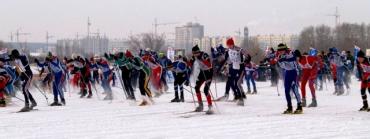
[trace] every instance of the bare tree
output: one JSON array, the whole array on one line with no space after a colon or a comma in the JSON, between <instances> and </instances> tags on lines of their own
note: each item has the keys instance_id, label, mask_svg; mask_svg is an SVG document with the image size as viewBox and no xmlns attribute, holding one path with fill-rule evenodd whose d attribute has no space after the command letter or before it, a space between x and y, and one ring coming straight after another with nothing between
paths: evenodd
<instances>
[{"instance_id":1,"label":"bare tree","mask_svg":"<svg viewBox=\"0 0 370 139\"><path fill-rule=\"evenodd\" d=\"M311 26L304 29L302 31L300 34L298 50L299 49L303 51L307 51L311 47L315 48L319 50L327 50L331 47L336 47L340 50L352 51L355 44L363 49L370 48L370 25L360 24L344 23L338 26L333 29L327 26L323 25L315 27Z\"/></svg>"},{"instance_id":2,"label":"bare tree","mask_svg":"<svg viewBox=\"0 0 370 139\"><path fill-rule=\"evenodd\" d=\"M165 36L163 35L156 35L152 33L145 33L141 34L132 36L129 37L128 42L131 51L135 52L139 52L140 49L150 48L151 50L156 51L164 51L167 49L165 45Z\"/></svg>"},{"instance_id":3,"label":"bare tree","mask_svg":"<svg viewBox=\"0 0 370 139\"><path fill-rule=\"evenodd\" d=\"M324 51L333 46L333 39L332 31L330 27L325 25L322 25L315 28L315 38L314 42L316 42L311 46L314 48L321 51L324 50Z\"/></svg>"},{"instance_id":4,"label":"bare tree","mask_svg":"<svg viewBox=\"0 0 370 139\"><path fill-rule=\"evenodd\" d=\"M259 61L263 60L265 55L264 56L264 52L261 48L258 42L258 39L256 37L253 37L249 38L244 38L249 40L248 41L246 40L243 41L241 45L242 48L247 50L247 53L252 57L252 61L256 63L259 63Z\"/></svg>"},{"instance_id":5,"label":"bare tree","mask_svg":"<svg viewBox=\"0 0 370 139\"><path fill-rule=\"evenodd\" d=\"M300 33L299 40L299 44L297 48L298 49L302 51L308 51L310 47L314 47L315 41L315 28L312 26L304 28L302 32Z\"/></svg>"}]
</instances>

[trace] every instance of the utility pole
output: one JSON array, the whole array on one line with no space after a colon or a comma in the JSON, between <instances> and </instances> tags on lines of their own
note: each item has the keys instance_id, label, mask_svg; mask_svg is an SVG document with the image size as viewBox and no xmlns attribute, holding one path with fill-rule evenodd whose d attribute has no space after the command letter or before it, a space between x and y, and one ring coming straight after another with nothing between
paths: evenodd
<instances>
[{"instance_id":1,"label":"utility pole","mask_svg":"<svg viewBox=\"0 0 370 139\"><path fill-rule=\"evenodd\" d=\"M90 47L90 28L91 24L90 19L88 16L87 25L87 47ZM93 46L93 52L92 50L93 54L95 52L95 48ZM84 49L86 49L85 47Z\"/></svg>"},{"instance_id":2,"label":"utility pole","mask_svg":"<svg viewBox=\"0 0 370 139\"><path fill-rule=\"evenodd\" d=\"M338 8L337 6L334 14L330 14L326 16L330 16L334 17L335 21L335 26L339 26L340 22L340 18L341 14L340 16Z\"/></svg>"},{"instance_id":3,"label":"utility pole","mask_svg":"<svg viewBox=\"0 0 370 139\"><path fill-rule=\"evenodd\" d=\"M101 52L100 48L101 50L100 46L101 42L100 35L100 33L99 28L96 33L91 33L89 34L96 35L96 39L95 40L98 40L97 44L96 43L95 41L94 41L92 45L93 45L94 49L94 54L98 53L102 53ZM97 53L95 49L96 45L97 45L97 50L98 48Z\"/></svg>"},{"instance_id":4,"label":"utility pole","mask_svg":"<svg viewBox=\"0 0 370 139\"><path fill-rule=\"evenodd\" d=\"M53 38L54 36L49 35L48 31L46 31L46 45L49 50L49 39Z\"/></svg>"},{"instance_id":5,"label":"utility pole","mask_svg":"<svg viewBox=\"0 0 370 139\"><path fill-rule=\"evenodd\" d=\"M29 33L24 33L20 32L21 28L18 28L16 31L16 35L15 33L16 37L16 40L19 47L21 47L21 45L19 41L19 37L22 36L26 36L31 34Z\"/></svg>"},{"instance_id":6,"label":"utility pole","mask_svg":"<svg viewBox=\"0 0 370 139\"><path fill-rule=\"evenodd\" d=\"M13 37L13 32L10 32L10 37L9 35L10 39L10 42L13 42L14 35Z\"/></svg>"},{"instance_id":7,"label":"utility pole","mask_svg":"<svg viewBox=\"0 0 370 139\"><path fill-rule=\"evenodd\" d=\"M234 32L239 36L237 37L241 37L241 32L240 28L236 31Z\"/></svg>"},{"instance_id":8,"label":"utility pole","mask_svg":"<svg viewBox=\"0 0 370 139\"><path fill-rule=\"evenodd\" d=\"M16 40L18 44L19 42L19 36L26 36L31 34L29 33L21 33L20 30L22 29L17 29L16 34Z\"/></svg>"}]
</instances>

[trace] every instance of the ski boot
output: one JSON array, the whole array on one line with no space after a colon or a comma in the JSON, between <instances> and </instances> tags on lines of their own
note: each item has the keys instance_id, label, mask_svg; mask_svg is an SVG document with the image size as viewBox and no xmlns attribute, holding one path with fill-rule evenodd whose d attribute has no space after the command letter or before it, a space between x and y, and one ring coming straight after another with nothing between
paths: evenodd
<instances>
[{"instance_id":1,"label":"ski boot","mask_svg":"<svg viewBox=\"0 0 370 139\"><path fill-rule=\"evenodd\" d=\"M292 108L293 110L292 106L288 106L288 108L282 113L285 114L292 114L293 112Z\"/></svg>"},{"instance_id":2,"label":"ski boot","mask_svg":"<svg viewBox=\"0 0 370 139\"><path fill-rule=\"evenodd\" d=\"M209 108L206 112L207 116L208 115L214 114L214 110L212 106L208 106Z\"/></svg>"},{"instance_id":3,"label":"ski boot","mask_svg":"<svg viewBox=\"0 0 370 139\"><path fill-rule=\"evenodd\" d=\"M32 110L29 106L29 104L27 104L18 112L28 112Z\"/></svg>"},{"instance_id":4,"label":"ski boot","mask_svg":"<svg viewBox=\"0 0 370 139\"><path fill-rule=\"evenodd\" d=\"M51 106L62 106L62 104L57 101L55 101L51 104L49 105Z\"/></svg>"},{"instance_id":5,"label":"ski boot","mask_svg":"<svg viewBox=\"0 0 370 139\"><path fill-rule=\"evenodd\" d=\"M228 100L229 96L230 95L226 94L225 95L216 99L216 101L224 101Z\"/></svg>"},{"instance_id":6,"label":"ski boot","mask_svg":"<svg viewBox=\"0 0 370 139\"><path fill-rule=\"evenodd\" d=\"M175 103L180 102L180 99L176 97L175 98L171 100L171 103L177 102Z\"/></svg>"},{"instance_id":7,"label":"ski boot","mask_svg":"<svg viewBox=\"0 0 370 139\"><path fill-rule=\"evenodd\" d=\"M307 103L306 105L306 98L302 98L302 107L306 107Z\"/></svg>"},{"instance_id":8,"label":"ski boot","mask_svg":"<svg viewBox=\"0 0 370 139\"><path fill-rule=\"evenodd\" d=\"M296 110L295 109L294 114L302 114L303 112L302 104L300 103L299 103Z\"/></svg>"},{"instance_id":9,"label":"ski boot","mask_svg":"<svg viewBox=\"0 0 370 139\"><path fill-rule=\"evenodd\" d=\"M339 93L338 89L339 90L337 86L335 86L335 91L334 89L333 95L337 95Z\"/></svg>"},{"instance_id":10,"label":"ski boot","mask_svg":"<svg viewBox=\"0 0 370 139\"><path fill-rule=\"evenodd\" d=\"M359 111L368 111L369 109L368 110L368 105L367 101L365 101L364 100L363 105L362 109L361 107Z\"/></svg>"},{"instance_id":11,"label":"ski boot","mask_svg":"<svg viewBox=\"0 0 370 139\"><path fill-rule=\"evenodd\" d=\"M345 92L343 87L341 87L338 91L337 96L340 96L344 94L344 92Z\"/></svg>"},{"instance_id":12,"label":"ski boot","mask_svg":"<svg viewBox=\"0 0 370 139\"><path fill-rule=\"evenodd\" d=\"M257 91L255 90L251 93L253 94L257 94Z\"/></svg>"},{"instance_id":13,"label":"ski boot","mask_svg":"<svg viewBox=\"0 0 370 139\"><path fill-rule=\"evenodd\" d=\"M31 100L31 106L29 108L32 110L35 106L36 108L37 104L35 100Z\"/></svg>"},{"instance_id":14,"label":"ski boot","mask_svg":"<svg viewBox=\"0 0 370 139\"><path fill-rule=\"evenodd\" d=\"M370 109L369 110L367 106L363 106L362 109L361 107L359 111L369 111Z\"/></svg>"},{"instance_id":15,"label":"ski boot","mask_svg":"<svg viewBox=\"0 0 370 139\"><path fill-rule=\"evenodd\" d=\"M194 110L194 112L202 112L203 110L203 103L199 103L199 106L195 108L197 109Z\"/></svg>"},{"instance_id":16,"label":"ski boot","mask_svg":"<svg viewBox=\"0 0 370 139\"><path fill-rule=\"evenodd\" d=\"M113 98L112 94L107 94L106 97L103 98L103 100L113 100Z\"/></svg>"},{"instance_id":17,"label":"ski boot","mask_svg":"<svg viewBox=\"0 0 370 139\"><path fill-rule=\"evenodd\" d=\"M244 106L244 100L245 99L241 98L237 101L237 105L240 106Z\"/></svg>"},{"instance_id":18,"label":"ski boot","mask_svg":"<svg viewBox=\"0 0 370 139\"><path fill-rule=\"evenodd\" d=\"M182 92L180 96L180 102L185 102L183 92Z\"/></svg>"},{"instance_id":19,"label":"ski boot","mask_svg":"<svg viewBox=\"0 0 370 139\"><path fill-rule=\"evenodd\" d=\"M241 95L242 99L247 99L246 94L243 92L241 92Z\"/></svg>"},{"instance_id":20,"label":"ski boot","mask_svg":"<svg viewBox=\"0 0 370 139\"><path fill-rule=\"evenodd\" d=\"M6 107L6 103L5 99L0 99L0 107Z\"/></svg>"},{"instance_id":21,"label":"ski boot","mask_svg":"<svg viewBox=\"0 0 370 139\"><path fill-rule=\"evenodd\" d=\"M144 100L138 105L141 106L145 106L150 104L145 100Z\"/></svg>"},{"instance_id":22,"label":"ski boot","mask_svg":"<svg viewBox=\"0 0 370 139\"><path fill-rule=\"evenodd\" d=\"M87 95L87 91L85 90L84 89L81 93L80 99L81 98L82 98L86 96Z\"/></svg>"},{"instance_id":23,"label":"ski boot","mask_svg":"<svg viewBox=\"0 0 370 139\"><path fill-rule=\"evenodd\" d=\"M311 104L307 107L317 107L317 102L315 98L313 98Z\"/></svg>"},{"instance_id":24,"label":"ski boot","mask_svg":"<svg viewBox=\"0 0 370 139\"><path fill-rule=\"evenodd\" d=\"M87 97L88 98L92 98L92 92L90 90L89 93Z\"/></svg>"},{"instance_id":25,"label":"ski boot","mask_svg":"<svg viewBox=\"0 0 370 139\"><path fill-rule=\"evenodd\" d=\"M63 99L62 97L61 102L64 107L66 104L66 102L64 98Z\"/></svg>"}]
</instances>

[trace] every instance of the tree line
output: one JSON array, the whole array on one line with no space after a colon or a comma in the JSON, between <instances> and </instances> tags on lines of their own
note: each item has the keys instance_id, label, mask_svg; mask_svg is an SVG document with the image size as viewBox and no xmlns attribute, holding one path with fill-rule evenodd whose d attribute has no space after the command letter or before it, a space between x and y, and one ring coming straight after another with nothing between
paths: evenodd
<instances>
[{"instance_id":1,"label":"tree line","mask_svg":"<svg viewBox=\"0 0 370 139\"><path fill-rule=\"evenodd\" d=\"M303 29L300 33L299 38L299 44L297 49L304 51L308 51L311 47L316 49L320 51L327 51L331 47L335 47L339 49L337 50L353 51L355 45L363 49L370 49L370 24L366 25L365 23L360 24L354 23L343 23L335 27L330 27L326 25L312 26L307 27Z\"/></svg>"}]
</instances>

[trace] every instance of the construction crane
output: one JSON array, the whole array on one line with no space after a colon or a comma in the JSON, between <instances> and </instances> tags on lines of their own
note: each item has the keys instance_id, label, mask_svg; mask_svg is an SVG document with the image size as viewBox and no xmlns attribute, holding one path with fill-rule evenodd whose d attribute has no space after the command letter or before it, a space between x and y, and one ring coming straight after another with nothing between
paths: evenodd
<instances>
[{"instance_id":1,"label":"construction crane","mask_svg":"<svg viewBox=\"0 0 370 139\"><path fill-rule=\"evenodd\" d=\"M157 18L155 18L153 26L154 26L154 34L157 35L157 28L160 26L164 26L169 25L180 24L178 22L174 22L162 23L158 23Z\"/></svg>"},{"instance_id":2,"label":"construction crane","mask_svg":"<svg viewBox=\"0 0 370 139\"><path fill-rule=\"evenodd\" d=\"M13 42L14 35L13 37L13 32L10 32L10 37L9 35L10 39L10 42Z\"/></svg>"},{"instance_id":3,"label":"construction crane","mask_svg":"<svg viewBox=\"0 0 370 139\"><path fill-rule=\"evenodd\" d=\"M26 36L32 34L30 33L24 33L20 32L21 28L17 29L15 36L16 34L16 40L18 44L19 42L19 36Z\"/></svg>"},{"instance_id":4,"label":"construction crane","mask_svg":"<svg viewBox=\"0 0 370 139\"><path fill-rule=\"evenodd\" d=\"M335 26L338 26L340 23L340 18L341 14L340 16L338 8L337 6L334 14L330 14L326 16L331 16L335 18Z\"/></svg>"}]
</instances>

